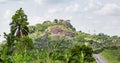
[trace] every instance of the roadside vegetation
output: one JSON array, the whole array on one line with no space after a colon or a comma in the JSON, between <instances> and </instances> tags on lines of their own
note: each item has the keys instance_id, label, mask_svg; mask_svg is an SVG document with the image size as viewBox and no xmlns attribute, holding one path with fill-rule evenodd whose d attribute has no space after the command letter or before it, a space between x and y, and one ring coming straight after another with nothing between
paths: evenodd
<instances>
[{"instance_id":1,"label":"roadside vegetation","mask_svg":"<svg viewBox=\"0 0 120 63\"><path fill-rule=\"evenodd\" d=\"M110 47L112 48L105 49L101 54L104 58L108 60L109 63L120 63L120 47Z\"/></svg>"}]
</instances>

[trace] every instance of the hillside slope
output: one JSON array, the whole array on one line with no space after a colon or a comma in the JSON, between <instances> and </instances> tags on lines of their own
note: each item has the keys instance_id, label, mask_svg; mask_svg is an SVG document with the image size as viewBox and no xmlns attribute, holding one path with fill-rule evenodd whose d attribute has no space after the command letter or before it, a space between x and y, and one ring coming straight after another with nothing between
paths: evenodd
<instances>
[{"instance_id":1,"label":"hillside slope","mask_svg":"<svg viewBox=\"0 0 120 63\"><path fill-rule=\"evenodd\" d=\"M55 38L59 37L58 38L62 37L65 38L63 37L72 38L69 40L74 40L74 43L79 43L83 44L81 43L86 43L96 49L97 48L109 47L114 46L120 46L120 37L116 36L112 36L106 35L102 33L97 34L99 35L93 34L93 35L79 31L76 31L76 30L72 25L69 20L56 19L52 21L44 21L44 22L40 24L36 24L35 26L29 26L30 31L30 35L29 36L35 41L36 39L45 37L49 35L50 36Z\"/></svg>"}]
</instances>

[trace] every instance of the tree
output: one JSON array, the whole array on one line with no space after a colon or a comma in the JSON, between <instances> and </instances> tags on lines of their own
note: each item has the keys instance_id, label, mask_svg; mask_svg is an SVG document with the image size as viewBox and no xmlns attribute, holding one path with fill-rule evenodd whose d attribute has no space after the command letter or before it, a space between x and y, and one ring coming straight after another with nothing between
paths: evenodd
<instances>
[{"instance_id":1,"label":"tree","mask_svg":"<svg viewBox=\"0 0 120 63\"><path fill-rule=\"evenodd\" d=\"M10 23L11 27L11 34L16 36L20 38L22 36L27 36L29 31L27 26L29 23L27 21L27 16L22 9L21 7L20 9L16 11L15 15L12 16L12 22Z\"/></svg>"},{"instance_id":2,"label":"tree","mask_svg":"<svg viewBox=\"0 0 120 63\"><path fill-rule=\"evenodd\" d=\"M4 37L6 40L7 51L7 55L11 55L13 52L13 47L15 43L14 44L15 37L16 36L14 36L10 33L8 34L4 33Z\"/></svg>"},{"instance_id":3,"label":"tree","mask_svg":"<svg viewBox=\"0 0 120 63\"><path fill-rule=\"evenodd\" d=\"M58 19L54 19L54 22L57 23L58 23Z\"/></svg>"},{"instance_id":4,"label":"tree","mask_svg":"<svg viewBox=\"0 0 120 63\"><path fill-rule=\"evenodd\" d=\"M114 40L112 40L113 44L113 46L115 46L119 45L120 39L116 34L115 36L110 37Z\"/></svg>"},{"instance_id":5,"label":"tree","mask_svg":"<svg viewBox=\"0 0 120 63\"><path fill-rule=\"evenodd\" d=\"M18 48L22 47L21 48L23 47L21 46L26 46L23 48L28 49L32 49L33 47L33 43L32 39L27 36L29 32L28 25L29 23L27 21L27 16L22 9L21 7L20 9L16 11L16 12L12 17L12 22L10 23L11 27L11 34L14 35L14 36L19 38L17 41L16 45L21 47Z\"/></svg>"},{"instance_id":6,"label":"tree","mask_svg":"<svg viewBox=\"0 0 120 63\"><path fill-rule=\"evenodd\" d=\"M17 40L17 38L15 37L21 38L21 36L27 36L29 31L27 26L29 23L27 21L27 14L26 16L24 12L21 7L20 9L16 11L15 15L12 16L12 22L10 23L11 27L10 33L8 34L4 33L4 38L6 39L6 43L8 51L7 54L10 55L13 53L13 49L15 48L13 48L16 44L16 42L18 42L22 40L22 39ZM31 42L30 40L29 43L27 43L27 44L32 45L33 45L32 42L32 41L30 38ZM30 39L28 38L23 38L26 39ZM26 43L26 42L28 41L24 42ZM28 45L28 47L29 47L29 46ZM32 47L32 46L31 45L31 47ZM25 44L25 45L26 45L26 44Z\"/></svg>"},{"instance_id":7,"label":"tree","mask_svg":"<svg viewBox=\"0 0 120 63\"><path fill-rule=\"evenodd\" d=\"M30 51L34 48L32 39L27 36L24 36L21 38L20 39L16 45L17 47L18 52L23 52L25 50Z\"/></svg>"},{"instance_id":8,"label":"tree","mask_svg":"<svg viewBox=\"0 0 120 63\"><path fill-rule=\"evenodd\" d=\"M91 47L85 45L79 46L81 45L76 45L72 48L71 53L71 57L69 59L68 63L74 63L72 62L77 63L82 63L93 62L94 60L94 58L92 56L93 51Z\"/></svg>"}]
</instances>

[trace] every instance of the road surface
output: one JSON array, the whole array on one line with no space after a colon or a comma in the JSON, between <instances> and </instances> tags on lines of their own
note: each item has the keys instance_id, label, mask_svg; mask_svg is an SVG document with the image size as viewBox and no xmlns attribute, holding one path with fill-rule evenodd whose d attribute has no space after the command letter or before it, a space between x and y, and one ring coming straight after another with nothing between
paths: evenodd
<instances>
[{"instance_id":1,"label":"road surface","mask_svg":"<svg viewBox=\"0 0 120 63\"><path fill-rule=\"evenodd\" d=\"M97 63L108 63L101 55L97 54L93 54L93 56L95 59Z\"/></svg>"}]
</instances>

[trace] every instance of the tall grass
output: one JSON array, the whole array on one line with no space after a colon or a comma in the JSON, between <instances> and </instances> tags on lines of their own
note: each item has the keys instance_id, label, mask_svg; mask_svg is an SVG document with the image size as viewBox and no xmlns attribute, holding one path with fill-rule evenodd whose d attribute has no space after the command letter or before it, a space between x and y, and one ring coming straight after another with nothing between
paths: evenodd
<instances>
[{"instance_id":1,"label":"tall grass","mask_svg":"<svg viewBox=\"0 0 120 63\"><path fill-rule=\"evenodd\" d=\"M109 63L120 63L120 49L106 49L100 54L107 60L108 60Z\"/></svg>"}]
</instances>

